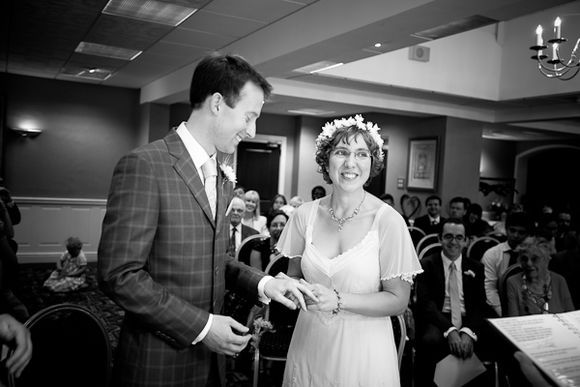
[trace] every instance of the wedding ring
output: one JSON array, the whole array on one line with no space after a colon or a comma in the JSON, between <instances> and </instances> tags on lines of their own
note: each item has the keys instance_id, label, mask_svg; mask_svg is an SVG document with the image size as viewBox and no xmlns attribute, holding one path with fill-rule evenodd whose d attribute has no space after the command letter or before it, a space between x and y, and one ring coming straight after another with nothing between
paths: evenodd
<instances>
[{"instance_id":1,"label":"wedding ring","mask_svg":"<svg viewBox=\"0 0 580 387\"><path fill-rule=\"evenodd\" d=\"M239 353L234 353L232 356L234 359L238 357Z\"/></svg>"}]
</instances>

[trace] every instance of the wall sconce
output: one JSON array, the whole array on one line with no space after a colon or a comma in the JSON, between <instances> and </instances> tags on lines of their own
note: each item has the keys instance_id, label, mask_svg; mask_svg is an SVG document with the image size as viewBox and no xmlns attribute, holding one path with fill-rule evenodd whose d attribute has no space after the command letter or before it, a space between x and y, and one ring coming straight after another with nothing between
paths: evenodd
<instances>
[{"instance_id":1,"label":"wall sconce","mask_svg":"<svg viewBox=\"0 0 580 387\"><path fill-rule=\"evenodd\" d=\"M27 137L32 138L36 137L42 133L43 131L42 129L32 128L8 128L11 130L15 133L23 137Z\"/></svg>"}]
</instances>

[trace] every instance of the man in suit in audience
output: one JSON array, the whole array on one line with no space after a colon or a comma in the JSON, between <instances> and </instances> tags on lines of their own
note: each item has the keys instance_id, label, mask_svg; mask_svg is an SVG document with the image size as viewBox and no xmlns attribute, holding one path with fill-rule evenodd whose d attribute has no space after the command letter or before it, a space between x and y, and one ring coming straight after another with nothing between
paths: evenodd
<instances>
[{"instance_id":1,"label":"man in suit in audience","mask_svg":"<svg viewBox=\"0 0 580 387\"><path fill-rule=\"evenodd\" d=\"M498 282L509 266L518 263L517 258L517 248L533 230L533 224L531 218L524 212L511 212L506 219L506 226L507 240L504 242L492 247L485 252L481 261L484 265L485 271L485 290L488 305L492 307L498 317L502 317L502 310L499 293Z\"/></svg>"},{"instance_id":2,"label":"man in suit in audience","mask_svg":"<svg viewBox=\"0 0 580 387\"><path fill-rule=\"evenodd\" d=\"M425 205L428 213L415 219L415 220L413 225L419 228L424 231L426 235L434 233L439 234L441 230L443 222L445 221L445 218L441 217L441 209L442 201L440 197L436 195L430 195L425 201Z\"/></svg>"},{"instance_id":3,"label":"man in suit in audience","mask_svg":"<svg viewBox=\"0 0 580 387\"><path fill-rule=\"evenodd\" d=\"M226 215L226 209L233 195L235 176L231 166L226 165L227 155L234 152L239 142L255 135L256 121L260 115L264 100L270 95L271 85L250 65L239 56L213 54L201 60L194 71L190 89L191 113L188 120L159 140L134 150L120 160L114 171L98 253L98 277L101 289L125 310L113 371L113 386L196 387L225 386L225 355L235 356L246 347L251 337L246 327L228 316L220 315L224 298L225 286L246 295L250 299L269 302L271 298L295 310L296 306L285 294L298 298L301 307L306 308L302 292L317 299L306 287L294 280L273 278L234 260L227 255L229 222Z\"/></svg>"},{"instance_id":4,"label":"man in suit in audience","mask_svg":"<svg viewBox=\"0 0 580 387\"><path fill-rule=\"evenodd\" d=\"M241 223L241 221L246 210L245 202L241 198L234 196L232 199L230 206L230 229L229 233L230 237L229 242L228 253L234 258L237 250L240 246L242 241L252 235L259 234L258 231Z\"/></svg>"},{"instance_id":5,"label":"man in suit in audience","mask_svg":"<svg viewBox=\"0 0 580 387\"><path fill-rule=\"evenodd\" d=\"M449 205L449 218L455 218L465 220L465 215L466 217L468 207L470 203L469 199L462 197L455 197L450 200Z\"/></svg>"},{"instance_id":6,"label":"man in suit in audience","mask_svg":"<svg viewBox=\"0 0 580 387\"><path fill-rule=\"evenodd\" d=\"M417 301L415 313L417 350L416 354L417 386L434 386L433 379L437 362L450 354L462 359L468 359L475 352L479 353L483 350L486 303L484 288L484 265L461 255L467 241L465 226L461 219L450 218L443 223L439 239L442 246L442 252L425 257L420 261L424 272L418 275L416 280L417 292Z\"/></svg>"}]
</instances>

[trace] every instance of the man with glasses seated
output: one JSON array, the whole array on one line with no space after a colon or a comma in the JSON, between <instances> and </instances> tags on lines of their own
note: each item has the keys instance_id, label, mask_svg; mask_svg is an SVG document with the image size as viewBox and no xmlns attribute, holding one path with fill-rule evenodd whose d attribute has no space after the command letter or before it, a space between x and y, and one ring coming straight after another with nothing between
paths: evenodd
<instances>
[{"instance_id":1,"label":"man with glasses seated","mask_svg":"<svg viewBox=\"0 0 580 387\"><path fill-rule=\"evenodd\" d=\"M442 245L442 252L425 257L420 261L424 272L417 277L417 301L415 313L417 332L416 356L417 386L433 386L433 380L436 364L445 357L450 354L461 359L468 359L476 352L480 353L486 340L482 339L485 322L486 303L484 287L484 270L482 264L462 255L467 242L465 226L461 219L451 218L444 222L438 239Z\"/></svg>"},{"instance_id":2,"label":"man with glasses seated","mask_svg":"<svg viewBox=\"0 0 580 387\"><path fill-rule=\"evenodd\" d=\"M516 249L525 239L533 229L533 224L531 218L524 212L513 212L508 215L506 219L506 225L507 241L492 247L484 253L482 260L485 270L485 288L487 304L491 306L500 318L502 315L502 311L498 286L498 281L510 265L518 263Z\"/></svg>"}]
</instances>

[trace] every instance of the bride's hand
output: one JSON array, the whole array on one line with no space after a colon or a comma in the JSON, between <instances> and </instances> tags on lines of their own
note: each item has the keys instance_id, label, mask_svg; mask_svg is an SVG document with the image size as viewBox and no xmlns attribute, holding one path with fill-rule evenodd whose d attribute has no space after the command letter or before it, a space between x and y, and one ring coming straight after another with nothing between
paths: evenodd
<instances>
[{"instance_id":1,"label":"bride's hand","mask_svg":"<svg viewBox=\"0 0 580 387\"><path fill-rule=\"evenodd\" d=\"M336 309L338 305L338 299L336 294L333 290L326 287L320 284L309 284L311 292L318 298L318 302L307 302L307 306L308 310L312 310L328 312L332 311Z\"/></svg>"}]
</instances>

